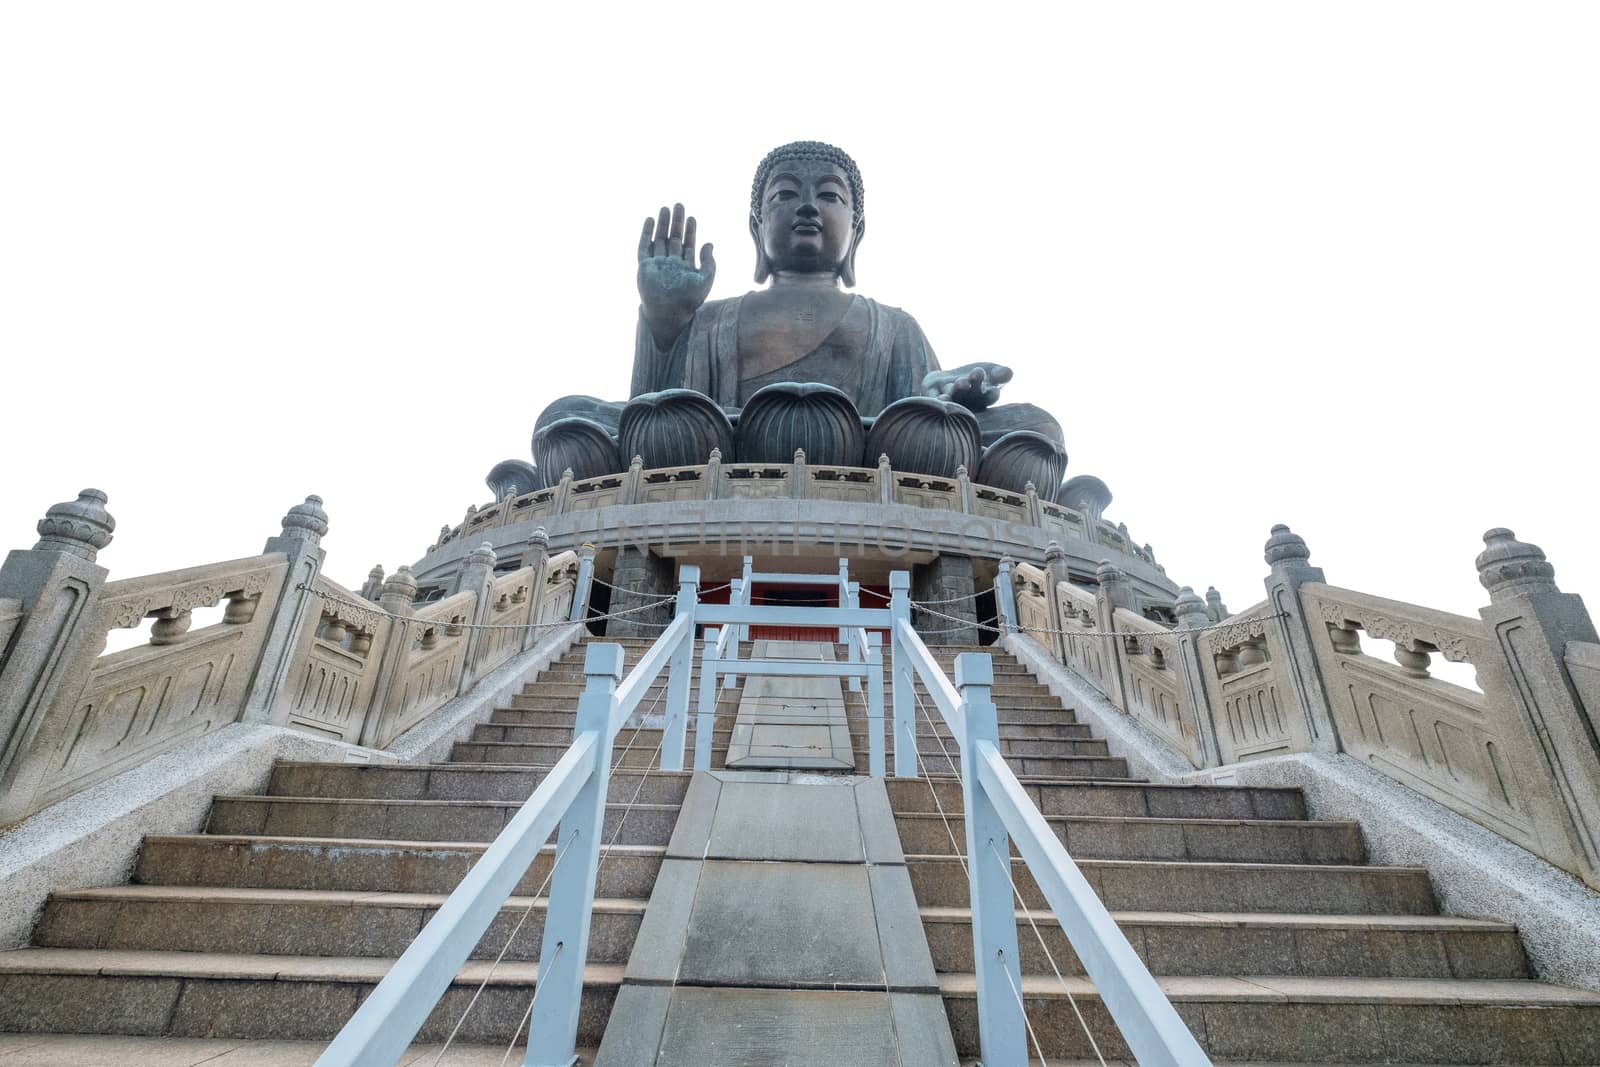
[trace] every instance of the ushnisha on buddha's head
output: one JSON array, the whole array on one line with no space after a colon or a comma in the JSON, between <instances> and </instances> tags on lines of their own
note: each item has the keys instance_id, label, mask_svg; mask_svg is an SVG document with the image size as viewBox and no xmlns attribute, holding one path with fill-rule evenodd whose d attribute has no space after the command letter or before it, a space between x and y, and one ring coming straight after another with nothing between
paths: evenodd
<instances>
[{"instance_id":1,"label":"ushnisha on buddha's head","mask_svg":"<svg viewBox=\"0 0 1600 1067\"><path fill-rule=\"evenodd\" d=\"M770 277L826 275L852 287L855 282L855 254L864 233L864 189L859 169L849 155L834 146L814 141L797 141L772 150L759 164L752 184L750 230L756 249L755 281L762 283Z\"/></svg>"}]
</instances>

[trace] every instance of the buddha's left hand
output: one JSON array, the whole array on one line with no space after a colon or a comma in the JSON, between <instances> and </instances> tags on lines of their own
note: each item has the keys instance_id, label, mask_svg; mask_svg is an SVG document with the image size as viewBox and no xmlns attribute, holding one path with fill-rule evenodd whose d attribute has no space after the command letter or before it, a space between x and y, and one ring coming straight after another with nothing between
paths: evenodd
<instances>
[{"instance_id":1,"label":"buddha's left hand","mask_svg":"<svg viewBox=\"0 0 1600 1067\"><path fill-rule=\"evenodd\" d=\"M957 403L974 411L982 411L998 401L1001 386L1010 380L1013 374L1010 368L994 363L973 363L958 368L931 372L924 377L922 384L925 395Z\"/></svg>"}]
</instances>

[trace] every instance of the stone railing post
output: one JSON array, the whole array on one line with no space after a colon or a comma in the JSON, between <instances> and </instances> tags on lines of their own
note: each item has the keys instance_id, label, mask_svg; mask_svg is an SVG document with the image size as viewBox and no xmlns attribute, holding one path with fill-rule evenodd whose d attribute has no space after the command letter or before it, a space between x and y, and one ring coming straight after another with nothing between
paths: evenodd
<instances>
[{"instance_id":1,"label":"stone railing post","mask_svg":"<svg viewBox=\"0 0 1600 1067\"><path fill-rule=\"evenodd\" d=\"M312 610L319 610L320 602L313 591L325 557L319 541L330 529L320 496L310 495L301 503L290 508L283 518L280 533L266 541L263 553L282 553L289 559L283 586L267 630L261 654L240 715L240 722L265 723L274 719L307 616Z\"/></svg>"},{"instance_id":2,"label":"stone railing post","mask_svg":"<svg viewBox=\"0 0 1600 1067\"><path fill-rule=\"evenodd\" d=\"M1117 631L1115 613L1118 608L1133 610L1133 598L1131 586L1123 572L1108 560L1100 560L1096 575L1099 586L1096 595L1097 630L1109 634ZM1105 661L1109 669L1112 692L1105 694L1123 713L1130 713L1126 682L1126 650L1122 639L1114 636L1100 638L1106 651Z\"/></svg>"},{"instance_id":3,"label":"stone railing post","mask_svg":"<svg viewBox=\"0 0 1600 1067\"><path fill-rule=\"evenodd\" d=\"M1025 485L1026 506L1030 525L1037 527L1043 527L1043 513L1036 485L1030 479Z\"/></svg>"},{"instance_id":4,"label":"stone railing post","mask_svg":"<svg viewBox=\"0 0 1600 1067\"><path fill-rule=\"evenodd\" d=\"M706 483L703 500L719 500L722 474L721 469L723 457L720 448L713 448L709 455L704 477Z\"/></svg>"},{"instance_id":5,"label":"stone railing post","mask_svg":"<svg viewBox=\"0 0 1600 1067\"><path fill-rule=\"evenodd\" d=\"M892 505L895 501L893 474L891 463L888 454L884 453L879 456L877 463L877 475L879 491L880 504L884 506Z\"/></svg>"},{"instance_id":6,"label":"stone railing post","mask_svg":"<svg viewBox=\"0 0 1600 1067\"><path fill-rule=\"evenodd\" d=\"M793 457L790 475L790 496L795 499L805 499L808 495L809 469L804 449L797 449Z\"/></svg>"},{"instance_id":7,"label":"stone railing post","mask_svg":"<svg viewBox=\"0 0 1600 1067\"><path fill-rule=\"evenodd\" d=\"M403 617L388 620L378 670L374 678L372 696L360 734L360 744L370 747L381 747L383 723L386 717L392 690L409 657L412 641L411 625L404 620L415 615L414 603L417 590L417 584L408 566L402 564L384 584L379 600L379 607L386 613Z\"/></svg>"},{"instance_id":8,"label":"stone railing post","mask_svg":"<svg viewBox=\"0 0 1600 1067\"><path fill-rule=\"evenodd\" d=\"M975 509L975 504L970 476L968 469L964 464L957 467L956 475L958 498L961 514L972 514Z\"/></svg>"},{"instance_id":9,"label":"stone railing post","mask_svg":"<svg viewBox=\"0 0 1600 1067\"><path fill-rule=\"evenodd\" d=\"M1272 621L1279 627L1283 645L1289 654L1284 672L1303 716L1310 747L1313 751L1337 752L1341 746L1311 635L1310 625L1299 591L1306 582L1325 582L1324 571L1309 564L1309 550L1306 542L1284 525L1273 526L1263 557L1271 569L1265 581L1267 598L1273 611L1282 616ZM1216 599L1216 610L1225 612L1219 595Z\"/></svg>"},{"instance_id":10,"label":"stone railing post","mask_svg":"<svg viewBox=\"0 0 1600 1067\"><path fill-rule=\"evenodd\" d=\"M624 478L622 497L622 504L633 504L638 502L642 481L643 462L641 455L633 455Z\"/></svg>"},{"instance_id":11,"label":"stone railing post","mask_svg":"<svg viewBox=\"0 0 1600 1067\"><path fill-rule=\"evenodd\" d=\"M552 514L563 514L567 512L571 494L571 486L574 479L572 469L568 467L563 470L557 489L552 502Z\"/></svg>"},{"instance_id":12,"label":"stone railing post","mask_svg":"<svg viewBox=\"0 0 1600 1067\"><path fill-rule=\"evenodd\" d=\"M109 572L96 564L97 551L109 545L116 522L104 508L108 496L98 489L84 489L75 501L53 505L36 526L41 538L31 550L12 550L0 568L0 598L16 601L23 615L14 633L9 653L0 646L0 826L25 817L34 789L17 779L42 771L42 761L24 759L63 688L83 685L89 666L104 646L105 634L95 624L95 604Z\"/></svg>"},{"instance_id":13,"label":"stone railing post","mask_svg":"<svg viewBox=\"0 0 1600 1067\"><path fill-rule=\"evenodd\" d=\"M1014 561L1008 556L1003 556L998 562L995 583L995 592L998 628L1005 634L1013 634L1019 632L1017 608L1015 596Z\"/></svg>"},{"instance_id":14,"label":"stone railing post","mask_svg":"<svg viewBox=\"0 0 1600 1067\"><path fill-rule=\"evenodd\" d=\"M1204 601L1208 617L1210 622L1217 623L1222 621L1228 617L1229 613L1218 590L1213 586L1207 588Z\"/></svg>"},{"instance_id":15,"label":"stone railing post","mask_svg":"<svg viewBox=\"0 0 1600 1067\"><path fill-rule=\"evenodd\" d=\"M375 602L381 594L382 587L385 580L385 571L381 564L377 564L372 569L360 590L361 598Z\"/></svg>"},{"instance_id":16,"label":"stone railing post","mask_svg":"<svg viewBox=\"0 0 1600 1067\"><path fill-rule=\"evenodd\" d=\"M1503 709L1520 723L1528 751L1524 769L1531 794L1544 810L1532 812L1544 857L1600 889L1600 742L1596 739L1600 708L1584 706L1566 663L1566 647L1573 642L1596 643L1600 638L1580 596L1561 592L1554 580L1554 569L1538 546L1518 541L1510 530L1498 528L1484 534L1486 547L1475 562L1492 602L1479 612L1500 655L1476 666L1478 679L1492 709Z\"/></svg>"},{"instance_id":17,"label":"stone railing post","mask_svg":"<svg viewBox=\"0 0 1600 1067\"><path fill-rule=\"evenodd\" d=\"M593 544L585 543L578 548L579 569L574 590L572 605L568 621L581 622L587 618L594 571L595 548Z\"/></svg>"},{"instance_id":18,"label":"stone railing post","mask_svg":"<svg viewBox=\"0 0 1600 1067\"><path fill-rule=\"evenodd\" d=\"M532 586L528 619L530 624L539 622L543 600L546 593L546 565L549 547L549 535L543 526L535 528L529 536L519 563L519 568L532 568L531 580ZM530 625L524 630L520 643L520 650L525 651L532 647L546 632Z\"/></svg>"},{"instance_id":19,"label":"stone railing post","mask_svg":"<svg viewBox=\"0 0 1600 1067\"><path fill-rule=\"evenodd\" d=\"M472 686L479 676L477 665L487 643L485 631L475 628L487 622L492 608L491 593L495 575L496 555L491 542L485 541L466 555L463 565L456 575L453 593L471 590L476 596L470 621L474 628L468 629L461 659L461 675L457 687L458 695L463 694Z\"/></svg>"},{"instance_id":20,"label":"stone railing post","mask_svg":"<svg viewBox=\"0 0 1600 1067\"><path fill-rule=\"evenodd\" d=\"M1179 667L1183 678L1183 686L1193 710L1202 766L1221 766L1222 760L1206 665L1202 658L1205 654L1202 633L1177 634ZM1212 623L1205 604L1189 585L1181 588L1175 605L1178 629L1186 630L1207 627Z\"/></svg>"},{"instance_id":21,"label":"stone railing post","mask_svg":"<svg viewBox=\"0 0 1600 1067\"><path fill-rule=\"evenodd\" d=\"M1045 556L1047 613L1053 629L1064 632L1066 625L1059 587L1070 578L1067 556L1059 541L1052 540L1047 544ZM1050 647L1054 650L1058 662L1065 663L1067 659L1066 635L1059 632L1051 635Z\"/></svg>"}]
</instances>

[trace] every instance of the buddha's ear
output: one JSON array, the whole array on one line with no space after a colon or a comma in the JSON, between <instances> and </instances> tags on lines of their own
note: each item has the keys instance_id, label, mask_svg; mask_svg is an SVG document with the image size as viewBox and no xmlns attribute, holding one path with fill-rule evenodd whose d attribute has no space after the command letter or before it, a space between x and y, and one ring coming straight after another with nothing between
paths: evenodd
<instances>
[{"instance_id":1,"label":"buddha's ear","mask_svg":"<svg viewBox=\"0 0 1600 1067\"><path fill-rule=\"evenodd\" d=\"M854 287L856 281L855 262L856 253L864 236L865 225L864 220L855 226L850 249L840 270L840 279L846 288Z\"/></svg>"},{"instance_id":2,"label":"buddha's ear","mask_svg":"<svg viewBox=\"0 0 1600 1067\"><path fill-rule=\"evenodd\" d=\"M765 254L760 229L760 222L753 213L749 221L750 232L755 246L756 258L756 263L754 279L757 284L765 283L769 278L771 271L770 264Z\"/></svg>"}]
</instances>

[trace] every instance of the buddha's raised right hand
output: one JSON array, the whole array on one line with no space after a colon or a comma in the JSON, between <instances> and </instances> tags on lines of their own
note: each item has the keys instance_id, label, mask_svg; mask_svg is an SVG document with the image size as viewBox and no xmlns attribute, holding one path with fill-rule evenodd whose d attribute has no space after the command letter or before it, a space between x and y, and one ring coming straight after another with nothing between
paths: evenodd
<instances>
[{"instance_id":1,"label":"buddha's raised right hand","mask_svg":"<svg viewBox=\"0 0 1600 1067\"><path fill-rule=\"evenodd\" d=\"M658 348L669 349L707 298L715 276L712 244L708 243L700 249L700 267L695 268L696 219L686 218L682 203L670 209L661 207L658 219L646 218L639 242L637 283L644 317Z\"/></svg>"}]
</instances>

